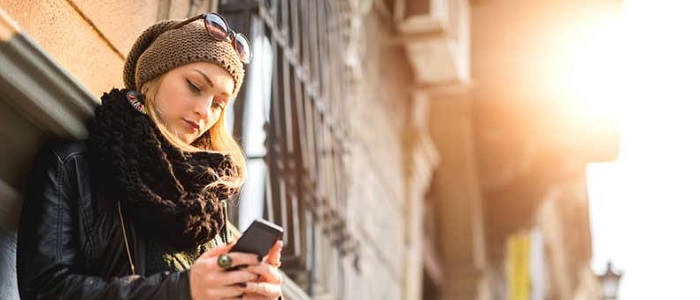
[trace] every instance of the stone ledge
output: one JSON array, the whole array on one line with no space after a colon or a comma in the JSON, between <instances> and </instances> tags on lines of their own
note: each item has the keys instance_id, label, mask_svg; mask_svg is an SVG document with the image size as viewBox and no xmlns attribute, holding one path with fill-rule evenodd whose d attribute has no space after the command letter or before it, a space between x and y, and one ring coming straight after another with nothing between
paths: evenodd
<instances>
[{"instance_id":1,"label":"stone ledge","mask_svg":"<svg viewBox=\"0 0 700 300\"><path fill-rule=\"evenodd\" d=\"M18 26L4 11L0 9L0 32L2 32L0 44L0 63L3 67L0 71L0 92L3 96L2 101L23 115L26 119L45 132L62 137L82 138L87 135L84 123L92 114L93 109L97 102L93 99L89 91L79 83L46 54L32 39L19 30Z\"/></svg>"}]
</instances>

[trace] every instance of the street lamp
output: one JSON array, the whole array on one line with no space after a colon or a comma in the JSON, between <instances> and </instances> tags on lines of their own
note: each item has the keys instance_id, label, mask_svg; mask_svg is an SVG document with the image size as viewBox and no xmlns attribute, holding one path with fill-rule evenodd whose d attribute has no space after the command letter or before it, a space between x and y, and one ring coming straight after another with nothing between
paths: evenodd
<instances>
[{"instance_id":1,"label":"street lamp","mask_svg":"<svg viewBox=\"0 0 700 300\"><path fill-rule=\"evenodd\" d=\"M618 293L619 282L624 272L616 271L613 269L611 261L607 261L607 268L604 274L597 276L601 284L603 295L603 300L617 299Z\"/></svg>"}]
</instances>

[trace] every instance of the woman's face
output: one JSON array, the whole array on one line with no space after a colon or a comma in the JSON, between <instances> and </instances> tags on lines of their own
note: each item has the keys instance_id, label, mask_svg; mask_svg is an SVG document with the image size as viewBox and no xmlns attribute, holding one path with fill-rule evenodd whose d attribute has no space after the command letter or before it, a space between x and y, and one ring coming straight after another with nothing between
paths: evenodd
<instances>
[{"instance_id":1,"label":"woman's face","mask_svg":"<svg viewBox=\"0 0 700 300\"><path fill-rule=\"evenodd\" d=\"M165 74L155 95L154 106L156 113L163 124L170 132L182 141L188 144L193 142L213 126L218 121L230 99L234 86L233 78L229 73L219 66L211 63L198 62L189 64L173 69Z\"/></svg>"}]
</instances>

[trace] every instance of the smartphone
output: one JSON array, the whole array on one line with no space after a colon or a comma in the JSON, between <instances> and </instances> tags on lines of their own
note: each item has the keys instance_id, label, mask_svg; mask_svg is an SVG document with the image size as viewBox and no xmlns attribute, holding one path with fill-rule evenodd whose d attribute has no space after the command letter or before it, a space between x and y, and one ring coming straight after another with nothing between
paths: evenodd
<instances>
[{"instance_id":1,"label":"smartphone","mask_svg":"<svg viewBox=\"0 0 700 300\"><path fill-rule=\"evenodd\" d=\"M241 252L255 254L261 257L266 256L271 248L277 240L281 240L284 232L283 228L275 224L262 219L256 219L238 240L236 244L231 248L230 252Z\"/></svg>"}]
</instances>

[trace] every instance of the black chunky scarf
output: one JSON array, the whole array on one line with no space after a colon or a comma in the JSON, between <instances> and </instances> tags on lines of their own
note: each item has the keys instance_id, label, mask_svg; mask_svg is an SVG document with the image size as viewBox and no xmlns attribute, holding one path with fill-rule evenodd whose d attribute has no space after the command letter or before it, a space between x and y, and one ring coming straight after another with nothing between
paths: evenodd
<instances>
[{"instance_id":1,"label":"black chunky scarf","mask_svg":"<svg viewBox=\"0 0 700 300\"><path fill-rule=\"evenodd\" d=\"M207 152L185 152L171 144L161 133L150 118L134 109L125 96L128 91L113 89L109 94L105 93L102 98L102 104L96 108L94 120L89 125L90 146L98 171L98 175L103 178L108 196L121 202L127 216L136 226L136 230L146 234L152 238L160 238L179 249L191 248L209 241L219 233L225 224L222 201L232 198L236 190L219 184L206 188L210 184L225 176L238 176L238 168L229 155Z\"/></svg>"}]
</instances>

